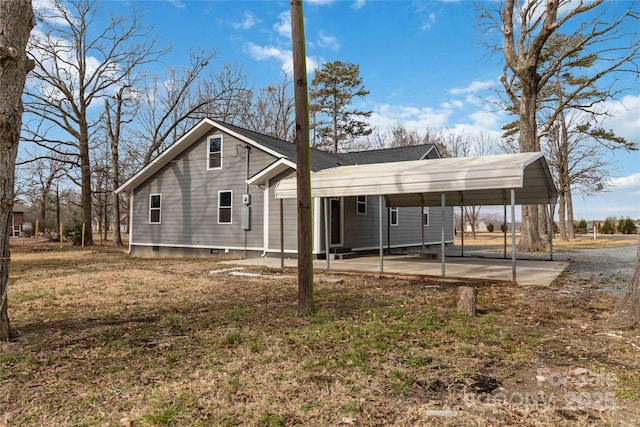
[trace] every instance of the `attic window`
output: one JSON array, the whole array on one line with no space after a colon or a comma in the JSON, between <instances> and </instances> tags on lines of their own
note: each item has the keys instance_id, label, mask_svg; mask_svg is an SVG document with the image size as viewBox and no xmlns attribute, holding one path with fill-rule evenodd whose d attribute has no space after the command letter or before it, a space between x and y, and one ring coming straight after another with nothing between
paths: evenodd
<instances>
[{"instance_id":1,"label":"attic window","mask_svg":"<svg viewBox=\"0 0 640 427\"><path fill-rule=\"evenodd\" d=\"M216 136L212 136L208 138L208 168L209 170L222 168L222 138L221 134Z\"/></svg>"}]
</instances>

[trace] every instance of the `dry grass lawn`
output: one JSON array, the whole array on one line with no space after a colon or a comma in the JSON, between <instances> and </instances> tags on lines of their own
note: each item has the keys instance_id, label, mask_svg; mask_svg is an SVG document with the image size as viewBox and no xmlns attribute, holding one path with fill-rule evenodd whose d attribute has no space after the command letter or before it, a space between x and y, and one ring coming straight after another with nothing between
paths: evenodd
<instances>
[{"instance_id":1,"label":"dry grass lawn","mask_svg":"<svg viewBox=\"0 0 640 427\"><path fill-rule=\"evenodd\" d=\"M342 283L318 283L315 289L316 311L307 317L296 312L296 279L278 277L280 272L264 270L260 279L209 273L220 268L215 259L143 259L129 257L122 251L98 247L84 250L48 244L35 251L27 246L14 246L9 296L12 325L22 333L16 341L0 344L0 426L189 426L462 425L635 425L640 417L640 342L637 331L608 331L602 323L615 301L605 294L591 291L589 283L576 282L564 274L550 288L523 288L479 283L478 316L470 320L455 313L457 284L348 275Z\"/></svg>"}]
</instances>

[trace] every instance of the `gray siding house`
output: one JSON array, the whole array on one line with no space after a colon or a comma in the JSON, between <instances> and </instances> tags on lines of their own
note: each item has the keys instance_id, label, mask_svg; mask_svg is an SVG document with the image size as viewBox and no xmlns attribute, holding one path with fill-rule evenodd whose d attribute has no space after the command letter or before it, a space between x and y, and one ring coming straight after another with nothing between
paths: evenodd
<instances>
[{"instance_id":1,"label":"gray siding house","mask_svg":"<svg viewBox=\"0 0 640 427\"><path fill-rule=\"evenodd\" d=\"M280 200L275 198L275 186L283 179L295 175L295 144L210 119L204 119L116 190L130 196L130 253L137 255L180 256L234 255L253 256L278 256L280 252ZM358 197L334 197L330 201L330 252L363 252L378 249L378 198ZM440 208L388 208L383 211L385 247L400 248L420 246L423 234L425 245L440 244L441 222L445 221L447 243L453 242L453 209L447 208L443 219ZM311 158L312 171L349 165L440 158L434 145L427 145L335 154L312 149ZM289 256L295 256L297 245L297 212L295 199L283 199L284 251ZM323 207L319 198L313 198L313 253L316 258L325 258Z\"/></svg>"}]
</instances>

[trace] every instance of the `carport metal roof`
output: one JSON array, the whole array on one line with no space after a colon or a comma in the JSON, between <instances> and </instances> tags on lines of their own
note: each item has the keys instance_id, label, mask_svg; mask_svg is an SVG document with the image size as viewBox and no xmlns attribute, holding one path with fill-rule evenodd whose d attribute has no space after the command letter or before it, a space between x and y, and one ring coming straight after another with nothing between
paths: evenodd
<instances>
[{"instance_id":1,"label":"carport metal roof","mask_svg":"<svg viewBox=\"0 0 640 427\"><path fill-rule=\"evenodd\" d=\"M345 166L323 170L311 174L311 196L324 198L325 224L325 246L329 247L328 205L326 199L330 197L379 195L379 242L380 264L379 271L383 273L383 231L382 222L383 198L389 207L441 206L443 213L446 206L501 205L511 204L512 281L516 283L515 204L552 204L557 200L557 192L546 161L541 152L522 153L460 158L450 158ZM296 197L296 177L282 180L275 188L275 197L281 199ZM441 238L441 252L442 276L445 277L445 238L444 221L442 221ZM329 255L327 254L327 269L329 269Z\"/></svg>"},{"instance_id":2,"label":"carport metal roof","mask_svg":"<svg viewBox=\"0 0 640 427\"><path fill-rule=\"evenodd\" d=\"M476 157L435 159L349 166L345 166L323 170L311 174L311 197L361 196L366 195L381 195L386 197L388 206L397 207L422 206L440 206L443 192L447 206L498 205L510 204L509 190L515 189L515 204L544 204L556 202L557 192L543 154L538 152L530 152ZM296 198L296 178L282 180L277 186L275 192L277 198Z\"/></svg>"}]
</instances>

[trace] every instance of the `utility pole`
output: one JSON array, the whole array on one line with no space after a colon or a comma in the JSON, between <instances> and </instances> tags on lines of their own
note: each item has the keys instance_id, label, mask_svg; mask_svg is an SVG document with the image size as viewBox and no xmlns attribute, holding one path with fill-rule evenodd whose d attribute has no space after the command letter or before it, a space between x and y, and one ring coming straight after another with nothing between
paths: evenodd
<instances>
[{"instance_id":1,"label":"utility pole","mask_svg":"<svg viewBox=\"0 0 640 427\"><path fill-rule=\"evenodd\" d=\"M295 103L295 130L297 190L298 242L298 305L301 312L306 313L313 311L313 275L311 225L312 221L311 210L310 165L309 123L308 86L307 80L303 17L301 0L291 0L290 5L291 16L294 85Z\"/></svg>"}]
</instances>

